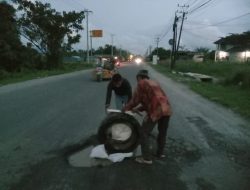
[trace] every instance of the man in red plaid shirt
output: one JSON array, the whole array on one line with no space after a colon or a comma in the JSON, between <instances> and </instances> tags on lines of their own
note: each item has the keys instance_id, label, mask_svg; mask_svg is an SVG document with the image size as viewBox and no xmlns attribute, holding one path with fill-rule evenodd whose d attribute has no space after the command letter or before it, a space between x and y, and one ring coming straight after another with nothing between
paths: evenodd
<instances>
[{"instance_id":1,"label":"man in red plaid shirt","mask_svg":"<svg viewBox=\"0 0 250 190\"><path fill-rule=\"evenodd\" d=\"M166 142L166 138L169 120L171 115L171 109L169 101L165 93L157 82L149 79L148 72L147 70L140 70L136 77L138 84L133 94L132 98L124 108L123 111L130 111L128 110L137 111L145 111L147 114L143 120L142 126L140 130L141 145L142 157L137 157L136 160L138 163L152 164L152 157L149 146L150 148L149 136L153 129L156 124L158 124L157 151L157 157L161 158L165 157L164 152L163 154L165 144Z\"/></svg>"}]
</instances>

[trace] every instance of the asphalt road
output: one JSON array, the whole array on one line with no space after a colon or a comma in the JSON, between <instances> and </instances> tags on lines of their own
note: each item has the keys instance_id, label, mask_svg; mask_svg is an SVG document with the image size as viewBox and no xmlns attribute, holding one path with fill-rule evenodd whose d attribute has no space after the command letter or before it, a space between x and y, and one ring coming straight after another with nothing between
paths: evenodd
<instances>
[{"instance_id":1,"label":"asphalt road","mask_svg":"<svg viewBox=\"0 0 250 190\"><path fill-rule=\"evenodd\" d=\"M175 190L189 189L210 190L216 189L221 190L250 190L250 123L228 109L211 102L192 92L185 86L163 76L145 65L140 67L127 64L123 64L119 71L136 87L135 75L140 68L149 68L151 78L158 80L168 95L173 109L173 115L171 119L166 148L167 158L162 160L156 160L152 166L139 165L130 159L104 167L76 168L69 165L67 161L68 151L77 146L87 146L95 136L101 120L105 117L104 104L108 81L96 82L92 80L90 70L29 81L21 83L0 87L0 190L71 190L85 189L122 190L160 190L164 189Z\"/></svg>"}]
</instances>

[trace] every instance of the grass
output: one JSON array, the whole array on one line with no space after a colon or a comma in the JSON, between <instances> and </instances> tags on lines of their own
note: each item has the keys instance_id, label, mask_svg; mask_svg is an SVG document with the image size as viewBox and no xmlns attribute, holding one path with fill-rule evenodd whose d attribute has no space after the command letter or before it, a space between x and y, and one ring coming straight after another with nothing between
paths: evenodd
<instances>
[{"instance_id":1,"label":"grass","mask_svg":"<svg viewBox=\"0 0 250 190\"><path fill-rule=\"evenodd\" d=\"M190 82L189 85L191 89L205 97L211 100L221 104L246 117L250 119L250 90L239 88L241 87L235 86L225 86L218 84L206 83L194 82Z\"/></svg>"},{"instance_id":2,"label":"grass","mask_svg":"<svg viewBox=\"0 0 250 190\"><path fill-rule=\"evenodd\" d=\"M177 74L173 74L166 63L164 64L152 65L153 68L167 76L172 78L177 81L185 83L187 85L194 91L209 99L227 107L240 114L245 118L250 119L250 89L249 80L244 80L246 85L239 85L234 79L237 74L244 72L250 76L250 64L241 64L231 63L233 64L225 63L191 63L177 63L174 71L181 72L189 72L205 74L219 78L221 82L217 83L207 83L191 80L183 76Z\"/></svg>"},{"instance_id":3,"label":"grass","mask_svg":"<svg viewBox=\"0 0 250 190\"><path fill-rule=\"evenodd\" d=\"M92 64L82 63L64 63L61 68L60 68L53 70L22 70L21 72L15 73L11 73L3 72L1 76L1 72L0 74L0 86L8 84L20 82L33 79L40 78L67 73L88 69L93 67L93 65Z\"/></svg>"}]
</instances>

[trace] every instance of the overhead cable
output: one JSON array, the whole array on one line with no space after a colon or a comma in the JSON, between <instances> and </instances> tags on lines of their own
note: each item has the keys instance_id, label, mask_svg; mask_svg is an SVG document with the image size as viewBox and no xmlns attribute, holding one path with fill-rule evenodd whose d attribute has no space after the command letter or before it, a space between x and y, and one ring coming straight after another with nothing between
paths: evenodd
<instances>
[{"instance_id":1,"label":"overhead cable","mask_svg":"<svg viewBox=\"0 0 250 190\"><path fill-rule=\"evenodd\" d=\"M226 23L231 22L240 18L244 17L248 15L250 15L250 12L243 14L229 19L222 21L221 21L217 23L207 25L203 27L192 28L195 29L202 29L208 27L220 25Z\"/></svg>"},{"instance_id":2,"label":"overhead cable","mask_svg":"<svg viewBox=\"0 0 250 190\"><path fill-rule=\"evenodd\" d=\"M191 14L195 11L199 9L207 4L213 0L209 0L207 1L196 8L192 9L194 10L189 11L189 16Z\"/></svg>"}]
</instances>

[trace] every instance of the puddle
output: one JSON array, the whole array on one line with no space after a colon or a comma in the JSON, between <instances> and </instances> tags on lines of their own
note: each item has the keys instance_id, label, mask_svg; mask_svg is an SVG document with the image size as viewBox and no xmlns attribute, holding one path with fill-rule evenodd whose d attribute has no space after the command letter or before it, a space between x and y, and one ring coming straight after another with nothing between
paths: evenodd
<instances>
[{"instance_id":1,"label":"puddle","mask_svg":"<svg viewBox=\"0 0 250 190\"><path fill-rule=\"evenodd\" d=\"M68 161L71 166L74 167L86 167L103 166L108 166L112 164L113 164L113 162L107 159L95 158L91 158L90 155L91 151L94 147L95 146L90 146L86 148L74 153L68 157ZM140 146L138 146L133 153L133 156L140 156L141 154L141 150Z\"/></svg>"},{"instance_id":2,"label":"puddle","mask_svg":"<svg viewBox=\"0 0 250 190\"><path fill-rule=\"evenodd\" d=\"M69 164L74 167L85 167L102 166L106 166L112 164L112 162L111 161L107 159L103 159L91 158L90 155L91 151L94 147L95 146L90 146L71 155L68 159Z\"/></svg>"}]
</instances>

